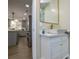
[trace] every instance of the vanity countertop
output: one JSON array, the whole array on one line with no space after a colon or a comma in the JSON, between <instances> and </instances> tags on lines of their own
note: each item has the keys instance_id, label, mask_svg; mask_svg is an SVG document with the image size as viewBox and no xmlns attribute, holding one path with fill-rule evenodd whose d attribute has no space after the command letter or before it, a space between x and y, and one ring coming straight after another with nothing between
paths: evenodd
<instances>
[{"instance_id":1,"label":"vanity countertop","mask_svg":"<svg viewBox=\"0 0 79 59\"><path fill-rule=\"evenodd\" d=\"M16 32L16 30L8 30L8 32Z\"/></svg>"},{"instance_id":2,"label":"vanity countertop","mask_svg":"<svg viewBox=\"0 0 79 59\"><path fill-rule=\"evenodd\" d=\"M49 38L55 37L66 36L68 35L66 34L47 34L49 33L43 34L41 32L40 36L43 37L51 37Z\"/></svg>"}]
</instances>

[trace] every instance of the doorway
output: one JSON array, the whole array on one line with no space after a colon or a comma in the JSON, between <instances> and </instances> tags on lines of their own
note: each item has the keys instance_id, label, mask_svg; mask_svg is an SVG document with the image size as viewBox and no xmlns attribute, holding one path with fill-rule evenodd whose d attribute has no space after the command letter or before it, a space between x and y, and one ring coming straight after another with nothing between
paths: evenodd
<instances>
[{"instance_id":1,"label":"doorway","mask_svg":"<svg viewBox=\"0 0 79 59\"><path fill-rule=\"evenodd\" d=\"M8 0L8 59L32 59L32 0Z\"/></svg>"}]
</instances>

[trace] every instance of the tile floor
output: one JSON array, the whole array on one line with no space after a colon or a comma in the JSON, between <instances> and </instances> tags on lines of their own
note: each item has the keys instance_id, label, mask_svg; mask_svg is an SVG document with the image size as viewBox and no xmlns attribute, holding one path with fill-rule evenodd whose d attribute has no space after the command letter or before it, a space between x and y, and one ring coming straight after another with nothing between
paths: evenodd
<instances>
[{"instance_id":1,"label":"tile floor","mask_svg":"<svg viewBox=\"0 0 79 59\"><path fill-rule=\"evenodd\" d=\"M26 37L20 37L19 40L19 42L17 46L11 47L8 49L8 59L32 59L32 48L28 48L27 46L27 42Z\"/></svg>"}]
</instances>

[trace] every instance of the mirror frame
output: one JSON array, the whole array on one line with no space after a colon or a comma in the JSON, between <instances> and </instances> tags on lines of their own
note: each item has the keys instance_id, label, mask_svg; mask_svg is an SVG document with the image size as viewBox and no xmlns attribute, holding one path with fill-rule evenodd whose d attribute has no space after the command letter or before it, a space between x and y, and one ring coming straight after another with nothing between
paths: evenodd
<instances>
[{"instance_id":1,"label":"mirror frame","mask_svg":"<svg viewBox=\"0 0 79 59\"><path fill-rule=\"evenodd\" d=\"M49 24L54 25L54 24L59 25L59 0L57 2L57 3L58 15L58 19L57 23L54 23L43 21L40 20L40 22Z\"/></svg>"}]
</instances>

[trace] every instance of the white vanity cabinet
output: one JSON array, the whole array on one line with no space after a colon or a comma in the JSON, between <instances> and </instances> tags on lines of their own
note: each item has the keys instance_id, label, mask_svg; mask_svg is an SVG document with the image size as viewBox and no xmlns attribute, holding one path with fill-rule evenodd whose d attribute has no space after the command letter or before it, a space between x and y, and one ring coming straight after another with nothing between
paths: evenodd
<instances>
[{"instance_id":1,"label":"white vanity cabinet","mask_svg":"<svg viewBox=\"0 0 79 59\"><path fill-rule=\"evenodd\" d=\"M68 36L63 34L64 35L59 35L48 37L50 36L45 36L41 35L41 59L68 59L69 58L68 54L69 56L68 43Z\"/></svg>"}]
</instances>

